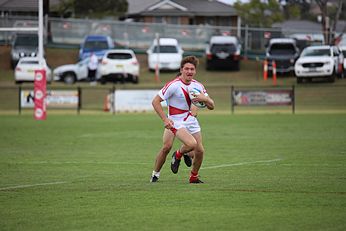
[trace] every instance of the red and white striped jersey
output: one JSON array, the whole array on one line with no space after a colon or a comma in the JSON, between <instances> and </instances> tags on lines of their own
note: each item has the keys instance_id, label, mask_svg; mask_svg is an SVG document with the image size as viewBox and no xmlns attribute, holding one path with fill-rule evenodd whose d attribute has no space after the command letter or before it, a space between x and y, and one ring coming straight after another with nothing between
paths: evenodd
<instances>
[{"instance_id":1,"label":"red and white striped jersey","mask_svg":"<svg viewBox=\"0 0 346 231\"><path fill-rule=\"evenodd\" d=\"M178 77L173 80L169 82L160 90L158 94L161 98L161 99L166 100L168 107L168 116L178 119L187 117L190 111L191 104L191 100L189 96L189 91L195 88L202 93L207 94L206 90L202 84L196 80L192 80L191 84L186 84Z\"/></svg>"}]
</instances>

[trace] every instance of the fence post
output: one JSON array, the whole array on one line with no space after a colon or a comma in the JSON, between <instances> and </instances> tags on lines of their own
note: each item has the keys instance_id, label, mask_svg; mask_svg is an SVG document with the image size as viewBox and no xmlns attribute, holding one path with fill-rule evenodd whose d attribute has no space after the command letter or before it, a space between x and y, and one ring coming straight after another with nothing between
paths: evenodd
<instances>
[{"instance_id":1,"label":"fence post","mask_svg":"<svg viewBox=\"0 0 346 231\"><path fill-rule=\"evenodd\" d=\"M79 116L80 112L82 105L82 97L81 99L82 91L80 85L77 89L78 93L78 100L77 113Z\"/></svg>"},{"instance_id":2,"label":"fence post","mask_svg":"<svg viewBox=\"0 0 346 231\"><path fill-rule=\"evenodd\" d=\"M234 99L233 94L234 90L234 86L232 84L231 89L231 98L230 96L231 102L231 110L233 116L234 113Z\"/></svg>"},{"instance_id":3,"label":"fence post","mask_svg":"<svg viewBox=\"0 0 346 231\"><path fill-rule=\"evenodd\" d=\"M22 88L20 85L18 88L18 97L19 95L18 100L18 112L20 116L21 114L21 96Z\"/></svg>"},{"instance_id":4,"label":"fence post","mask_svg":"<svg viewBox=\"0 0 346 231\"><path fill-rule=\"evenodd\" d=\"M292 85L292 114L295 114L295 87L296 86Z\"/></svg>"},{"instance_id":5,"label":"fence post","mask_svg":"<svg viewBox=\"0 0 346 231\"><path fill-rule=\"evenodd\" d=\"M112 91L112 95L111 93L112 99L111 107L112 111L113 116L115 113L115 89L116 91L115 86L113 83Z\"/></svg>"}]
</instances>

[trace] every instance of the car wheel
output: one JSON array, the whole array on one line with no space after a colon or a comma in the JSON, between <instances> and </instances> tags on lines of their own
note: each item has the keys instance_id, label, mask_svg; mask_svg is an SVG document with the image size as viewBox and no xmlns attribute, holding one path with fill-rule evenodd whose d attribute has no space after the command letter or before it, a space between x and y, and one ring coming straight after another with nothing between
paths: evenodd
<instances>
[{"instance_id":1,"label":"car wheel","mask_svg":"<svg viewBox=\"0 0 346 231\"><path fill-rule=\"evenodd\" d=\"M100 79L100 83L103 85L106 84L107 81L105 77L101 77Z\"/></svg>"},{"instance_id":2,"label":"car wheel","mask_svg":"<svg viewBox=\"0 0 346 231\"><path fill-rule=\"evenodd\" d=\"M64 82L67 84L74 84L76 80L75 74L73 73L69 73L71 72L67 73L66 73L63 78Z\"/></svg>"},{"instance_id":3,"label":"car wheel","mask_svg":"<svg viewBox=\"0 0 346 231\"><path fill-rule=\"evenodd\" d=\"M139 80L138 76L133 76L132 81L134 84L138 84Z\"/></svg>"},{"instance_id":4,"label":"car wheel","mask_svg":"<svg viewBox=\"0 0 346 231\"><path fill-rule=\"evenodd\" d=\"M335 75L331 75L328 80L330 80L328 81L332 83L335 82Z\"/></svg>"},{"instance_id":5,"label":"car wheel","mask_svg":"<svg viewBox=\"0 0 346 231\"><path fill-rule=\"evenodd\" d=\"M236 62L235 65L235 70L238 71L240 70L240 62Z\"/></svg>"}]
</instances>

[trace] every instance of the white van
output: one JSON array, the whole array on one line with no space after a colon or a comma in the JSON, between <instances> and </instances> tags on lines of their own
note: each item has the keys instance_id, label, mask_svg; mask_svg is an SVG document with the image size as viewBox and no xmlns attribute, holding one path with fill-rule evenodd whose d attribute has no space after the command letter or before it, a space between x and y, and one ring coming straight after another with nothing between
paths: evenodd
<instances>
[{"instance_id":1,"label":"white van","mask_svg":"<svg viewBox=\"0 0 346 231\"><path fill-rule=\"evenodd\" d=\"M148 64L149 70L155 70L157 65L160 70L176 70L180 69L180 64L182 60L184 51L183 50L180 46L176 38L160 38L159 40L155 39L150 47L147 51L148 59Z\"/></svg>"}]
</instances>

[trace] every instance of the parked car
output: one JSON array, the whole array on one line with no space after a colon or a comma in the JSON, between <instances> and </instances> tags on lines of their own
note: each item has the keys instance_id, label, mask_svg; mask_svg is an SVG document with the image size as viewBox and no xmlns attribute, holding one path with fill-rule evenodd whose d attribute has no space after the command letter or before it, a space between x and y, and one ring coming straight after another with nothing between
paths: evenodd
<instances>
[{"instance_id":1,"label":"parked car","mask_svg":"<svg viewBox=\"0 0 346 231\"><path fill-rule=\"evenodd\" d=\"M17 64L20 58L25 57L35 57L37 56L38 48L38 35L35 33L16 33L18 34L14 34L12 42L11 53L11 65L13 69Z\"/></svg>"},{"instance_id":2,"label":"parked car","mask_svg":"<svg viewBox=\"0 0 346 231\"><path fill-rule=\"evenodd\" d=\"M100 59L105 55L106 50L115 48L114 47L114 43L111 37L110 36L102 35L89 35L84 38L84 40L80 46L79 55L79 60L82 60L88 57L89 57L92 52Z\"/></svg>"},{"instance_id":3,"label":"parked car","mask_svg":"<svg viewBox=\"0 0 346 231\"><path fill-rule=\"evenodd\" d=\"M212 36L206 49L206 70L215 69L230 69L240 70L240 65L241 55L240 57L241 49L241 45L236 37L232 36Z\"/></svg>"},{"instance_id":4,"label":"parked car","mask_svg":"<svg viewBox=\"0 0 346 231\"><path fill-rule=\"evenodd\" d=\"M66 83L67 84L72 84L76 82L77 81L83 81L88 80L88 64L90 59L89 57L82 60L75 64L69 64L60 66L54 69L53 73L53 77L54 81L62 81Z\"/></svg>"},{"instance_id":5,"label":"parked car","mask_svg":"<svg viewBox=\"0 0 346 231\"><path fill-rule=\"evenodd\" d=\"M183 50L180 46L176 38L160 38L159 40L155 39L150 47L147 51L148 59L148 64L149 70L155 70L157 65L160 70L176 70L180 69L180 64L182 60L184 51Z\"/></svg>"},{"instance_id":6,"label":"parked car","mask_svg":"<svg viewBox=\"0 0 346 231\"><path fill-rule=\"evenodd\" d=\"M104 55L98 68L97 73L97 80L104 84L108 81L112 81L113 82L118 81L125 82L127 81L135 83L139 83L139 72L140 66L136 56L133 50L127 49L116 49L112 50L108 50Z\"/></svg>"},{"instance_id":7,"label":"parked car","mask_svg":"<svg viewBox=\"0 0 346 231\"><path fill-rule=\"evenodd\" d=\"M15 68L14 74L15 76L15 81L16 83L29 82L33 82L35 78L35 70L37 70L41 69L39 64L39 60L38 57L24 57L19 60L19 61ZM43 67L46 71L46 78L47 82L51 82L52 80L52 75L50 67L47 64L45 59L43 59Z\"/></svg>"},{"instance_id":8,"label":"parked car","mask_svg":"<svg viewBox=\"0 0 346 231\"><path fill-rule=\"evenodd\" d=\"M309 33L294 33L296 34L292 34L288 37L295 39L296 41L297 46L301 51L306 47L314 45L323 45L324 43L324 38L323 34L319 33L313 33L315 34Z\"/></svg>"},{"instance_id":9,"label":"parked car","mask_svg":"<svg viewBox=\"0 0 346 231\"><path fill-rule=\"evenodd\" d=\"M343 75L343 71L341 67L343 60L343 55L339 48L335 46L323 45L321 46L311 46L304 49L301 54L295 65L295 74L297 78L297 83L301 83L304 80L310 80L314 78L327 78L331 82L335 82L335 76L337 75L341 77Z\"/></svg>"},{"instance_id":10,"label":"parked car","mask_svg":"<svg viewBox=\"0 0 346 231\"><path fill-rule=\"evenodd\" d=\"M294 67L295 63L299 56L300 52L300 51L297 46L296 41L295 39L291 38L272 38L274 39L270 39L266 49L266 59L268 62L268 69L269 73L272 73L272 69L273 69L272 65L273 61L275 61L277 74L281 74L282 75L288 73L293 73L294 71Z\"/></svg>"}]
</instances>

